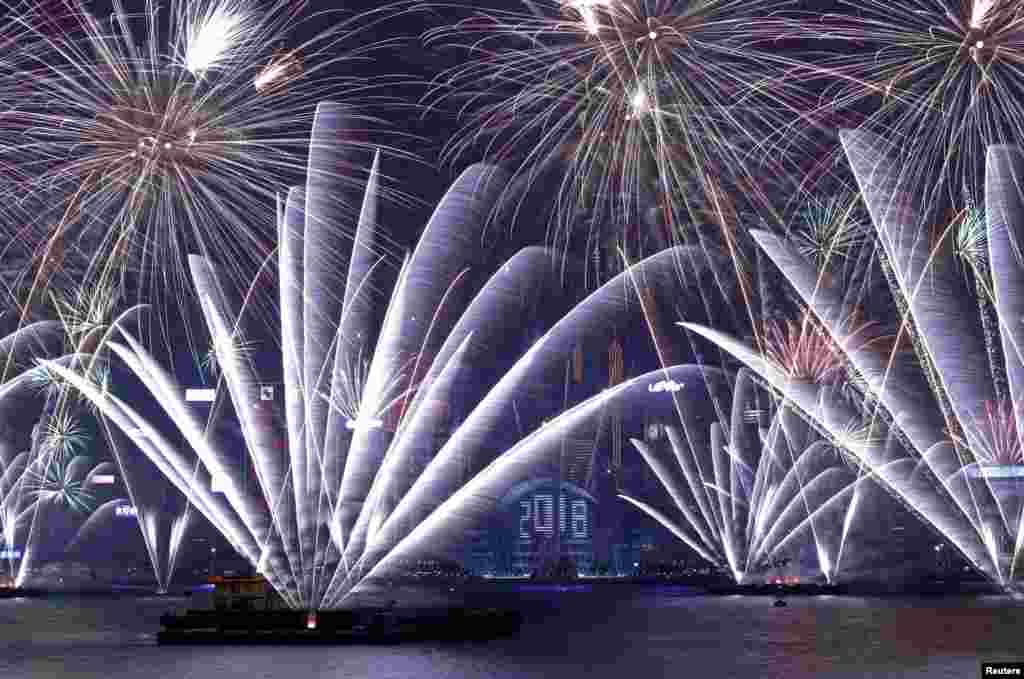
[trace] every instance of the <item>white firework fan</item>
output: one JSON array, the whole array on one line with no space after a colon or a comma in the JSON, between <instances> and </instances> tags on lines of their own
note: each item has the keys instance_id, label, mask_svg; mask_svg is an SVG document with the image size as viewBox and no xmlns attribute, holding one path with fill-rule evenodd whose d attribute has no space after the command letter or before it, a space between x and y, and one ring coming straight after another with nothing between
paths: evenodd
<instances>
[{"instance_id":1,"label":"white firework fan","mask_svg":"<svg viewBox=\"0 0 1024 679\"><path fill-rule=\"evenodd\" d=\"M631 440L671 498L678 517L669 515L647 502L629 495L620 496L656 520L705 559L730 572L738 584L765 571L773 563L805 546L813 548L819 571L830 584L838 575L858 505L856 501L866 477L837 460L832 446L783 404L779 405L765 430L745 417L757 387L745 368L736 377L730 404L726 393L715 409L720 414L709 424L701 415L702 403L679 399L679 422L666 427L671 456L640 440Z\"/></svg>"},{"instance_id":2,"label":"white firework fan","mask_svg":"<svg viewBox=\"0 0 1024 679\"><path fill-rule=\"evenodd\" d=\"M898 495L911 509L954 544L977 570L1001 586L1012 587L1020 580L1020 556L1024 544L1023 497L1019 490L1022 413L1017 405L1024 386L1024 361L1020 352L1024 335L1024 273L1018 255L1024 228L1024 155L1017 147L993 146L988 149L985 195L987 267L974 273L981 284L972 290L958 261L958 239L951 229L934 229L940 218L915 185L916 169L890 153L892 145L864 131L843 131L842 141L870 212L880 247L885 251L894 296L915 336L916 359L903 352L881 353L844 342L841 322L851 311L840 287L822 280L816 268L783 239L760 232L755 237L843 349L877 411L871 423L878 434L865 441L845 441L851 454ZM689 326L735 355L793 402L806 416L828 432L840 432L857 413L827 389L793 382L738 341L711 330ZM988 305L997 322L989 325L979 304Z\"/></svg>"},{"instance_id":3,"label":"white firework fan","mask_svg":"<svg viewBox=\"0 0 1024 679\"><path fill-rule=\"evenodd\" d=\"M179 385L129 332L109 346L145 384L189 445L180 450L150 421L114 394L101 394L72 370L52 367L84 392L274 586L293 608L342 607L404 572L406 564L425 555L448 554L513 485L530 478L539 462L555 458L571 425L592 415L630 383L605 391L542 425L495 459L494 440L516 430L511 401L538 381L562 374L583 336L609 340L616 328L642 319L642 306L631 280L642 280L650 292L680 297L677 258L699 254L684 248L667 250L632 266L563 315L503 376L474 372L472 381L460 375L494 363L494 353L518 330L543 293L550 296L558 281L557 257L544 248L526 248L507 261L472 296L461 294L466 270L480 261L479 243L490 213L509 177L494 168L473 165L442 198L415 249L399 270L382 323L378 324L369 282L379 269L376 163L367 189L354 240L345 237L344 217L329 194L337 188L315 169L336 164L345 148L330 143L343 123L327 103L316 118L307 184L290 192L279 221L280 344L284 398L282 433L266 425L266 410L255 396L264 366L225 351L217 355L223 380L243 432L248 460L240 466L235 446L219 446L189 410ZM255 336L256 328L247 304L235 309L219 285L215 264L196 256L191 267L210 333L215 337ZM445 405L457 382L479 390L466 417L449 426ZM394 426L372 426L386 411ZM349 371L368 357L366 373Z\"/></svg>"}]
</instances>

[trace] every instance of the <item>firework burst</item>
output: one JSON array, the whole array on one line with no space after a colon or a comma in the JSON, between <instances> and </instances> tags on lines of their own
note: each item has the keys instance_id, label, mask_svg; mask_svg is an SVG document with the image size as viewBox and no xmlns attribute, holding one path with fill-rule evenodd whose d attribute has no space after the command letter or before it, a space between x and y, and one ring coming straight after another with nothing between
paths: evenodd
<instances>
[{"instance_id":1,"label":"firework burst","mask_svg":"<svg viewBox=\"0 0 1024 679\"><path fill-rule=\"evenodd\" d=\"M987 260L987 224L984 211L968 203L954 226L953 242L954 254L967 266L976 271L981 271Z\"/></svg>"},{"instance_id":2,"label":"firework burst","mask_svg":"<svg viewBox=\"0 0 1024 679\"><path fill-rule=\"evenodd\" d=\"M1018 146L990 146L986 158L984 218L987 251L981 265L965 277L951 233L956 221L936 239L932 222L926 217L934 207L931 195L917 190L913 167L918 155L882 153L891 146L867 131L843 131L843 145L860 185L888 265L893 296L913 331L915 356L902 352L886 354L844 347L846 358L862 377L865 398L872 403L871 422L878 434L873 440L838 441L908 505L952 542L977 570L1004 587L1019 584L1024 538L1024 498L1019 491L1022 419L1018 400L1024 384L1024 365L1020 356L1022 292L1024 285L1018 253L1024 221L1024 155ZM854 416L853 406L825 388L788 383L786 375L747 347L711 330L689 326L736 356L789 398L822 429L837 433ZM822 284L810 265L786 240L761 232L755 237L833 336L842 336L841 321L850 314L841 286Z\"/></svg>"},{"instance_id":3,"label":"firework burst","mask_svg":"<svg viewBox=\"0 0 1024 679\"><path fill-rule=\"evenodd\" d=\"M66 410L61 410L51 415L45 422L44 447L51 454L62 459L72 459L86 447L91 437L89 431L84 427L75 414Z\"/></svg>"},{"instance_id":4,"label":"firework burst","mask_svg":"<svg viewBox=\"0 0 1024 679\"><path fill-rule=\"evenodd\" d=\"M1024 463L1024 455L1017 428L1017 412L1019 405L1007 400L985 402L982 413L972 420L972 435L969 441L966 436L960 435L954 436L954 441L979 462L994 465L1014 465Z\"/></svg>"},{"instance_id":5,"label":"firework burst","mask_svg":"<svg viewBox=\"0 0 1024 679\"><path fill-rule=\"evenodd\" d=\"M93 468L92 459L78 454L65 459L58 455L39 460L26 471L25 488L27 497L38 503L49 502L59 506L64 506L80 514L86 514L95 508L95 496L88 488L88 475Z\"/></svg>"},{"instance_id":6,"label":"firework burst","mask_svg":"<svg viewBox=\"0 0 1024 679\"><path fill-rule=\"evenodd\" d=\"M835 260L844 260L851 256L866 240L869 228L866 215L862 209L858 192L849 191L822 199L811 197L810 202L799 213L797 226L792 236L802 254L817 264L820 269L824 269Z\"/></svg>"},{"instance_id":7,"label":"firework burst","mask_svg":"<svg viewBox=\"0 0 1024 679\"><path fill-rule=\"evenodd\" d=\"M17 169L5 190L6 200L18 202L23 226L15 233L18 241L34 244L32 259L17 284L30 289L29 301L40 299L52 274L72 255L87 259L84 281L106 287L112 282L140 297L180 301L188 293L186 256L197 252L225 265L226 284L247 283L272 250L274 234L262 225L275 223L276 196L304 174L309 145L308 129L317 101L326 90L349 95L347 109L385 101L372 92L381 82L370 83L344 74L346 63L365 58L383 43L367 46L360 36L374 19L343 21L332 13L311 15L319 26L331 26L283 54L278 47L294 35L307 34L305 3L277 2L268 7L242 0L175 0L164 6L150 0L135 14L116 0L109 18L95 18L78 0L63 0L56 7L30 4L25 11L8 17L5 35L16 47L0 67L0 88L11 96L0 127L0 162ZM360 127L371 125L371 119L350 113L344 140L354 149L362 145ZM347 166L323 169L341 186L355 179ZM345 203L345 191L337 191L338 201Z\"/></svg>"},{"instance_id":8,"label":"firework burst","mask_svg":"<svg viewBox=\"0 0 1024 679\"><path fill-rule=\"evenodd\" d=\"M812 68L836 79L825 95L829 107L845 109L868 100L873 110L865 124L872 131L886 135L895 145L915 148L914 159L904 169L914 185L932 187L937 199L956 202L965 194L976 204L982 203L985 151L989 144L1018 142L1024 130L1024 19L1018 3L1006 0L918 0L908 3L890 3L877 0L844 2L851 11L806 20L800 27L800 34L841 41L842 55L822 55Z\"/></svg>"},{"instance_id":9,"label":"firework burst","mask_svg":"<svg viewBox=\"0 0 1024 679\"><path fill-rule=\"evenodd\" d=\"M805 310L799 320L775 321L766 323L762 334L763 346L767 360L792 379L818 384L839 383L847 378L849 364L844 351L866 347L881 339L869 337L874 323L857 324L852 318L847 322L844 342L841 346L809 310Z\"/></svg>"},{"instance_id":10,"label":"firework burst","mask_svg":"<svg viewBox=\"0 0 1024 679\"><path fill-rule=\"evenodd\" d=\"M558 199L551 240L563 244L580 214L622 225L637 221L641 207L663 203L670 232L682 221L699 221L694 213L707 206L722 222L728 210L713 199L697 201L686 198L681 188L689 181L703 194L723 185L746 184L755 202L764 197L746 170L770 162L766 150L801 110L802 93L793 79L772 80L768 66L784 67L785 58L768 46L779 24L770 18L778 2L701 1L570 0L529 4L533 12L474 13L473 18L427 35L428 43L440 46L471 44L471 59L440 77L434 96L438 102L456 101L469 122L448 149L456 157L484 140L489 154L517 165L528 182L553 163L559 167ZM774 155L780 167L786 160Z\"/></svg>"}]
</instances>

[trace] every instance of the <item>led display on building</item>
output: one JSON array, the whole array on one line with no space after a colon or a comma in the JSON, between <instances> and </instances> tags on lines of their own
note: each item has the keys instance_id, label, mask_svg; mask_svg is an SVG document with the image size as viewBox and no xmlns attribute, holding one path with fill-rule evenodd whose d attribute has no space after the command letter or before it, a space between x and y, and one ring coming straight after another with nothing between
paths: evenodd
<instances>
[{"instance_id":1,"label":"led display on building","mask_svg":"<svg viewBox=\"0 0 1024 679\"><path fill-rule=\"evenodd\" d=\"M494 551L494 558L500 572L515 575L533 574L543 569L544 565L566 558L573 563L579 573L591 573L593 562L593 515L595 499L584 488L567 481L561 482L561 493L557 492L558 484L552 478L542 478L525 482L512 489L501 502L502 509L491 528L492 533L489 541Z\"/></svg>"},{"instance_id":2,"label":"led display on building","mask_svg":"<svg viewBox=\"0 0 1024 679\"><path fill-rule=\"evenodd\" d=\"M537 493L530 499L520 500L519 538L530 539L535 534L552 537L554 525L554 495L550 493ZM585 539L590 537L589 509L586 501L581 499L568 499L563 495L560 499L560 533L575 539Z\"/></svg>"}]
</instances>

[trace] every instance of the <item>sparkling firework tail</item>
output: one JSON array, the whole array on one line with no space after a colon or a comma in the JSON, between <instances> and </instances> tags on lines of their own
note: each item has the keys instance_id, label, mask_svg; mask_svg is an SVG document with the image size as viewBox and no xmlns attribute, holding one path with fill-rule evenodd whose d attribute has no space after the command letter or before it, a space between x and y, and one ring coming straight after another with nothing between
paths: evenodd
<instances>
[{"instance_id":1,"label":"sparkling firework tail","mask_svg":"<svg viewBox=\"0 0 1024 679\"><path fill-rule=\"evenodd\" d=\"M1020 496L1000 476L1017 468L1002 466L1003 472L975 463L989 456L1006 462L1017 459L1016 446L1021 429L1020 412L1009 402L998 402L983 345L985 333L967 305L974 298L957 272L952 247L934 245L922 216L926 198L908 191L909 176L878 140L863 132L843 132L846 152L861 184L880 240L894 269L895 294L906 300L906 307L918 336L918 357L929 374L895 353L887 359L854 348L846 352L880 407L874 422L881 432L892 430L892 444L850 443L850 452L921 516L948 538L978 570L997 583L1011 586L1017 577L1015 569L1021 547ZM988 151L986 186L986 220L994 305L1009 393L1018 394L1024 382L1020 350L1023 280L1012 243L1018 242L1024 205L1021 192L1024 162L1018 148L995 146ZM779 372L759 359L740 343L713 331L693 328L730 351L786 395L817 424L831 432L849 421L843 404L818 389L796 388ZM830 331L843 308L836 291L818 284L785 242L762 233L758 240ZM946 440L946 431L953 431L956 445Z\"/></svg>"},{"instance_id":2,"label":"sparkling firework tail","mask_svg":"<svg viewBox=\"0 0 1024 679\"><path fill-rule=\"evenodd\" d=\"M0 69L0 88L15 92L0 135L0 159L23 170L5 191L25 213L17 240L36 245L37 261L27 267L23 284L31 288L22 321L65 258L85 258L84 285L117 285L143 298L182 300L190 291L185 253L195 250L224 264L227 284L241 291L271 250L273 217L276 195L304 176L309 145L308 120L325 88L355 93L350 108L394 101L375 94L377 85L354 77L328 75L338 64L365 58L387 43L359 48L366 31L385 16L379 11L348 21L321 12L307 19L326 27L288 53L274 53L275 46L313 25L303 18L304 3L276 2L261 8L242 0L175 0L162 8L148 0L135 15L117 1L108 22L95 19L77 0L65 0L57 11L35 4L7 18L6 31L19 46ZM340 184L354 181L348 167L325 169ZM170 324L161 316L155 324L166 333ZM355 129L346 143L361 146ZM263 70L254 87L254 72Z\"/></svg>"},{"instance_id":3,"label":"sparkling firework tail","mask_svg":"<svg viewBox=\"0 0 1024 679\"><path fill-rule=\"evenodd\" d=\"M872 108L863 128L916 150L901 170L918 190L928 189L931 203L961 207L964 189L973 204L982 204L985 151L990 144L1017 142L1024 122L1021 93L1024 82L1024 40L1024 19L1015 3L998 0L926 0L896 7L878 0L844 2L850 11L808 18L794 26L795 34L842 42L842 48L807 67L833 81L823 97L829 109L863 109L858 104L870 99Z\"/></svg>"},{"instance_id":4,"label":"sparkling firework tail","mask_svg":"<svg viewBox=\"0 0 1024 679\"><path fill-rule=\"evenodd\" d=\"M343 417L320 396L336 375L338 349L353 350L370 317L347 307L366 303L359 295L349 295L379 256L368 247L375 224L363 221L351 250L323 249L339 225L323 217L321 203L308 189L291 191L280 222L281 348L284 369L287 446L284 450L260 421L251 391L259 380L258 368L243 360L228 360L220 365L259 483L245 491L238 478L239 470L191 417L174 380L129 332L109 346L144 383L185 436L190 449L177 449L133 408L113 394L103 395L71 371L54 368L97 401L101 410L275 586L293 607L327 608L350 604L380 581L401 573L409 558L450 548L463 534L465 525L491 510L501 492L524 479L537 463L557 454L562 437L577 421L601 414L608 399L632 390L643 394L648 384L632 382L596 396L579 409L563 414L496 461L487 446L523 389L546 375L563 371L581 336L601 336L639 316L638 302L626 276L637 276L654 289L678 287L674 264L683 253L679 247L643 261L584 300L539 340L471 407L467 418L448 434L442 403L456 374L486 363L556 276L552 254L538 248L521 251L487 281L460 317L454 307L437 316L460 275L476 258L487 215L509 178L493 168L474 166L464 173L440 203L397 282L371 359L360 409L386 400L381 393L402 364L415 355L426 370L394 433L384 428L346 429ZM249 327L251 309L233 310L212 263L197 257L191 265L210 332L224 338ZM328 116L318 118L314 139L334 139L336 121ZM225 493L214 493L205 473L193 478L196 459L210 476L223 475ZM307 306L310 290L324 290L324 305ZM314 258L325 255L347 260L347 269ZM425 466L409 463L429 449Z\"/></svg>"},{"instance_id":5,"label":"sparkling firework tail","mask_svg":"<svg viewBox=\"0 0 1024 679\"><path fill-rule=\"evenodd\" d=\"M469 44L475 58L440 77L433 100L457 100L470 121L451 146L450 154L456 157L486 137L488 151L498 158L511 158L523 179L543 181L550 166L559 166L557 212L552 243L566 244L575 220L584 210L594 213L592 223L628 224L639 219L638 209L656 194L668 202L669 228L677 228L682 220L699 221L684 194L688 177L705 191L732 174L758 188L744 168L774 161L785 164L784 153L764 153L772 143L764 140L787 128L786 117L803 109L800 85L790 77L771 82L769 65L784 69L787 59L769 46L781 24L770 17L779 5L771 2L671 2L649 3L620 0L609 2L536 3L537 13L476 12L474 18L427 35L428 43ZM715 212L715 199L703 200Z\"/></svg>"},{"instance_id":6,"label":"sparkling firework tail","mask_svg":"<svg viewBox=\"0 0 1024 679\"><path fill-rule=\"evenodd\" d=\"M822 529L851 520L840 512L849 502L856 476L844 464L839 466L826 441L816 436L798 435L787 420L786 405L779 405L765 439L756 436L743 416L756 388L748 371L741 371L733 385L731 415L701 432L701 404L687 399L679 409L681 427L669 426L667 430L674 465L651 444L631 440L671 498L683 521L677 521L642 500L619 495L658 521L713 564L728 569L738 583L764 570L781 553L805 542L813 545L821 560L820 569L830 582L835 576L840 560L842 531Z\"/></svg>"}]
</instances>

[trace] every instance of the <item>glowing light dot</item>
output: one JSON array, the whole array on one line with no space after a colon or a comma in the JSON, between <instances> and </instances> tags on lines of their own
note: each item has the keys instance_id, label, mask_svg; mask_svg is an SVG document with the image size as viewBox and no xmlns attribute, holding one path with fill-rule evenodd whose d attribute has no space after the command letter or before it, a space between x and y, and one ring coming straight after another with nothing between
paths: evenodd
<instances>
[{"instance_id":1,"label":"glowing light dot","mask_svg":"<svg viewBox=\"0 0 1024 679\"><path fill-rule=\"evenodd\" d=\"M657 32L651 31L648 35L648 36L651 40L655 40L658 36Z\"/></svg>"},{"instance_id":2,"label":"glowing light dot","mask_svg":"<svg viewBox=\"0 0 1024 679\"><path fill-rule=\"evenodd\" d=\"M170 149L172 145L171 144L170 142L165 142L163 146L164 146L165 149Z\"/></svg>"}]
</instances>

